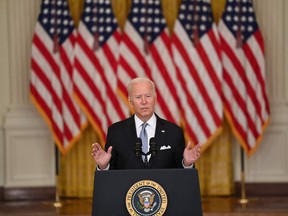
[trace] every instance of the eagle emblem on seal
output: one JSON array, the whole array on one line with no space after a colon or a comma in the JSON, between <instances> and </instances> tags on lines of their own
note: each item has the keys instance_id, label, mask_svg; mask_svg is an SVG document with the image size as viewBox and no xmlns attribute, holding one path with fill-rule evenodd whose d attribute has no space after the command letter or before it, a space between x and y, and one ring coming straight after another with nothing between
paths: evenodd
<instances>
[{"instance_id":1,"label":"eagle emblem on seal","mask_svg":"<svg viewBox=\"0 0 288 216\"><path fill-rule=\"evenodd\" d=\"M152 192L148 190L145 190L141 192L138 195L138 197L142 207L141 207L144 211L145 212L153 211L154 208L157 204L157 202L154 202L155 193Z\"/></svg>"}]
</instances>

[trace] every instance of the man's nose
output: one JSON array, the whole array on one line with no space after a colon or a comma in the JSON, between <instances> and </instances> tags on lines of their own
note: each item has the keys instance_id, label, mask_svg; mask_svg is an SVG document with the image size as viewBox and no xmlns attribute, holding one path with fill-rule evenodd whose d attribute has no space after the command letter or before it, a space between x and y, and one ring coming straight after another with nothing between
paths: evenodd
<instances>
[{"instance_id":1,"label":"man's nose","mask_svg":"<svg viewBox=\"0 0 288 216\"><path fill-rule=\"evenodd\" d=\"M148 102L146 101L146 97L143 95L141 98L141 102L144 103Z\"/></svg>"}]
</instances>

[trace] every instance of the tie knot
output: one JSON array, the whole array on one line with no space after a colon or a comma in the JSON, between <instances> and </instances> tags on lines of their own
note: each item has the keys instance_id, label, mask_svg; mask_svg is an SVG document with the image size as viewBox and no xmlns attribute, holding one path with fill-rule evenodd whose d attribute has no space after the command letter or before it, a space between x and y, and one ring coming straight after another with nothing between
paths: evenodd
<instances>
[{"instance_id":1,"label":"tie knot","mask_svg":"<svg viewBox=\"0 0 288 216\"><path fill-rule=\"evenodd\" d=\"M142 123L142 128L145 129L148 124L149 123L146 122Z\"/></svg>"}]
</instances>

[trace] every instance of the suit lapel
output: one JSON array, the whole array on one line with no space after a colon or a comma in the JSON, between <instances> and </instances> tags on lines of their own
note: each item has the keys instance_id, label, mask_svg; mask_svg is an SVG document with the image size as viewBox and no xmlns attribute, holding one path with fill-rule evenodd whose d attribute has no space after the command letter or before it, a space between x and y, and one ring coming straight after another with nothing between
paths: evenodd
<instances>
[{"instance_id":1,"label":"suit lapel","mask_svg":"<svg viewBox=\"0 0 288 216\"><path fill-rule=\"evenodd\" d=\"M127 119L126 123L127 135L129 136L126 136L132 138L130 139L135 139L136 141L137 136L136 132L136 128L134 118L134 114L133 116Z\"/></svg>"},{"instance_id":2,"label":"suit lapel","mask_svg":"<svg viewBox=\"0 0 288 216\"><path fill-rule=\"evenodd\" d=\"M155 138L157 142L157 149L159 150L161 146L165 144L165 139L168 131L166 131L165 122L161 118L156 115L157 119L155 135Z\"/></svg>"}]
</instances>

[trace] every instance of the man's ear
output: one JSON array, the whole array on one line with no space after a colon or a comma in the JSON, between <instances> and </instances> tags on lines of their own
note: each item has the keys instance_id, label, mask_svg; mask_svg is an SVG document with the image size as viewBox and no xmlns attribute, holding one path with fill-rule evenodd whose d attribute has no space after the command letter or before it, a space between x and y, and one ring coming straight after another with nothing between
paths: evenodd
<instances>
[{"instance_id":1,"label":"man's ear","mask_svg":"<svg viewBox=\"0 0 288 216\"><path fill-rule=\"evenodd\" d=\"M128 97L128 101L131 108L133 108L133 104L131 99L132 98Z\"/></svg>"},{"instance_id":2,"label":"man's ear","mask_svg":"<svg viewBox=\"0 0 288 216\"><path fill-rule=\"evenodd\" d=\"M128 102L130 106L129 111L131 115L132 113L133 115L134 111L133 103L130 97L128 97Z\"/></svg>"}]
</instances>

